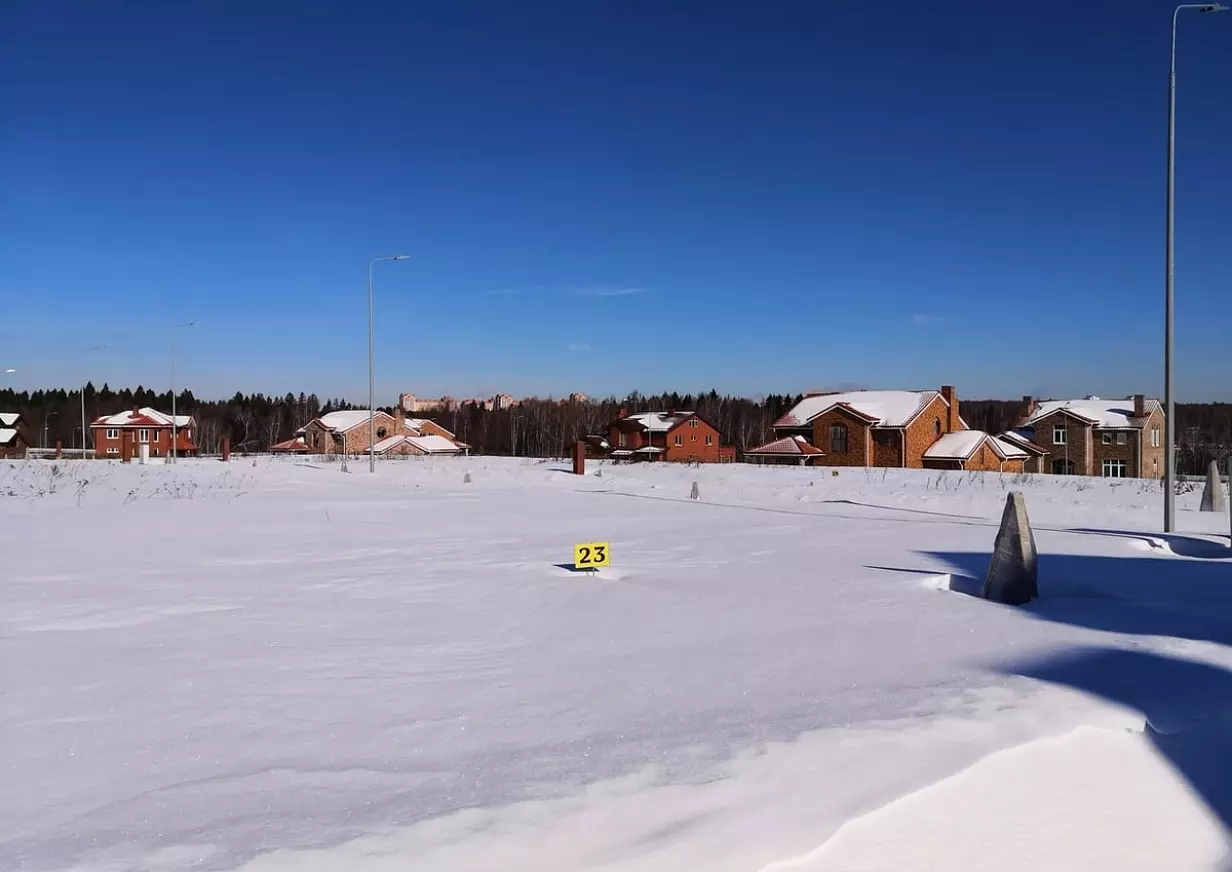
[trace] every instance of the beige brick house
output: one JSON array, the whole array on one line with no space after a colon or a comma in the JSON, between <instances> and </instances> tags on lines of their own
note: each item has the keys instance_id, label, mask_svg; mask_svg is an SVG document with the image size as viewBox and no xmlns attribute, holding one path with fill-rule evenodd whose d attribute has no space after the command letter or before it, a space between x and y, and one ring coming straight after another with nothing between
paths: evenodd
<instances>
[{"instance_id":1,"label":"beige brick house","mask_svg":"<svg viewBox=\"0 0 1232 872\"><path fill-rule=\"evenodd\" d=\"M369 421L370 413L367 409L332 412L314 419L303 428L302 434L308 453L334 455L344 453L350 455L366 454L369 447ZM405 419L377 411L373 417L375 428L375 440L379 442L395 435L406 435Z\"/></svg>"},{"instance_id":2,"label":"beige brick house","mask_svg":"<svg viewBox=\"0 0 1232 872\"><path fill-rule=\"evenodd\" d=\"M1020 471L1026 456L1019 448L981 431L970 431L961 417L958 397L953 386L944 386L939 390L909 391L900 390L823 393L810 394L772 425L777 439L745 453L752 461L808 463L812 465L917 468L971 468ZM806 460L798 457L802 439L812 448ZM783 455L786 438L795 441L791 455ZM945 439L949 434L968 433L963 439Z\"/></svg>"},{"instance_id":3,"label":"beige brick house","mask_svg":"<svg viewBox=\"0 0 1232 872\"><path fill-rule=\"evenodd\" d=\"M1079 399L1036 401L1030 396L1023 398L1024 408L1020 424L1012 435L1033 443L1046 453L1042 459L1043 471L1058 474L1073 474L1106 477L1160 478L1164 473L1164 413L1159 401L1140 394L1129 398L1106 400L1092 395Z\"/></svg>"}]
</instances>

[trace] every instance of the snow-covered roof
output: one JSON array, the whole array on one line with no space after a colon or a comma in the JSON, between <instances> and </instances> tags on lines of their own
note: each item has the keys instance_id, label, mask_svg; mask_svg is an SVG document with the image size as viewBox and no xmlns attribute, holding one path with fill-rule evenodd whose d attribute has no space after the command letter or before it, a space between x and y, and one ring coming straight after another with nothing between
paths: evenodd
<instances>
[{"instance_id":1,"label":"snow-covered roof","mask_svg":"<svg viewBox=\"0 0 1232 872\"><path fill-rule=\"evenodd\" d=\"M420 434L425 426L430 425L446 434L454 435L441 425L430 419L406 418L405 423L406 427L411 431L411 435Z\"/></svg>"},{"instance_id":2,"label":"snow-covered roof","mask_svg":"<svg viewBox=\"0 0 1232 872\"><path fill-rule=\"evenodd\" d=\"M775 422L774 427L783 428L805 426L816 417L840 404L884 427L903 427L918 415L940 393L934 390L920 391L887 390L883 391L858 391L811 396L805 398Z\"/></svg>"},{"instance_id":3,"label":"snow-covered roof","mask_svg":"<svg viewBox=\"0 0 1232 872\"><path fill-rule=\"evenodd\" d=\"M5 445L12 441L17 436L17 430L10 428L0 428L0 445Z\"/></svg>"},{"instance_id":4,"label":"snow-covered roof","mask_svg":"<svg viewBox=\"0 0 1232 872\"><path fill-rule=\"evenodd\" d=\"M654 446L646 446L634 450L633 453L652 454L656 454L663 453L665 449Z\"/></svg>"},{"instance_id":5,"label":"snow-covered roof","mask_svg":"<svg viewBox=\"0 0 1232 872\"><path fill-rule=\"evenodd\" d=\"M635 422L639 424L649 432L665 432L691 417L696 413L689 411L681 411L672 413L658 412L645 412L626 415L622 420Z\"/></svg>"},{"instance_id":6,"label":"snow-covered roof","mask_svg":"<svg viewBox=\"0 0 1232 872\"><path fill-rule=\"evenodd\" d=\"M1064 410L1092 423L1096 428L1141 428L1145 418L1161 405L1156 399L1146 399L1143 419L1134 416L1134 402L1133 397L1109 400L1105 400L1093 396L1080 399L1052 400L1039 402L1028 417L1026 423L1031 424L1060 410Z\"/></svg>"},{"instance_id":7,"label":"snow-covered roof","mask_svg":"<svg viewBox=\"0 0 1232 872\"><path fill-rule=\"evenodd\" d=\"M410 436L404 437L415 447L428 454L439 453L453 453L461 450L457 444L450 440L441 436L433 434L421 436Z\"/></svg>"},{"instance_id":8,"label":"snow-covered roof","mask_svg":"<svg viewBox=\"0 0 1232 872\"><path fill-rule=\"evenodd\" d=\"M349 410L332 412L322 416L317 419L324 427L330 430L342 432L348 431L362 424L366 424L371 414L369 410ZM385 413L377 412L374 417L386 417Z\"/></svg>"},{"instance_id":9,"label":"snow-covered roof","mask_svg":"<svg viewBox=\"0 0 1232 872\"><path fill-rule=\"evenodd\" d=\"M1006 431L998 436L998 440L1030 450L1036 453L1047 453L1047 450L1034 443L1034 427L1024 427Z\"/></svg>"},{"instance_id":10,"label":"snow-covered roof","mask_svg":"<svg viewBox=\"0 0 1232 872\"><path fill-rule=\"evenodd\" d=\"M1017 459L1028 457L1028 452L1015 443L997 436L991 437L991 443L996 451L1005 459Z\"/></svg>"},{"instance_id":11,"label":"snow-covered roof","mask_svg":"<svg viewBox=\"0 0 1232 872\"><path fill-rule=\"evenodd\" d=\"M971 456L989 436L986 432L977 430L966 430L951 432L942 436L925 451L924 456L930 458L965 459Z\"/></svg>"},{"instance_id":12,"label":"snow-covered roof","mask_svg":"<svg viewBox=\"0 0 1232 872\"><path fill-rule=\"evenodd\" d=\"M18 413L0 412L0 425L9 428L14 427L20 418L20 414Z\"/></svg>"},{"instance_id":13,"label":"snow-covered roof","mask_svg":"<svg viewBox=\"0 0 1232 872\"><path fill-rule=\"evenodd\" d=\"M376 442L374 447L374 451L379 454L384 452L404 442L409 440L410 437L402 434L392 436Z\"/></svg>"},{"instance_id":14,"label":"snow-covered roof","mask_svg":"<svg viewBox=\"0 0 1232 872\"><path fill-rule=\"evenodd\" d=\"M747 454L764 455L793 455L797 456L812 455L821 455L825 453L811 444L801 435L793 435L778 439L748 451Z\"/></svg>"},{"instance_id":15,"label":"snow-covered roof","mask_svg":"<svg viewBox=\"0 0 1232 872\"><path fill-rule=\"evenodd\" d=\"M301 435L297 435L291 439L270 446L270 451L290 451L308 448L305 438Z\"/></svg>"},{"instance_id":16,"label":"snow-covered roof","mask_svg":"<svg viewBox=\"0 0 1232 872\"><path fill-rule=\"evenodd\" d=\"M169 427L173 425L172 417L149 407L143 407L136 410L129 410L115 415L98 417L91 426L104 426L113 428L130 427ZM177 415L173 424L177 427L190 427L192 423L192 417L187 415Z\"/></svg>"}]
</instances>

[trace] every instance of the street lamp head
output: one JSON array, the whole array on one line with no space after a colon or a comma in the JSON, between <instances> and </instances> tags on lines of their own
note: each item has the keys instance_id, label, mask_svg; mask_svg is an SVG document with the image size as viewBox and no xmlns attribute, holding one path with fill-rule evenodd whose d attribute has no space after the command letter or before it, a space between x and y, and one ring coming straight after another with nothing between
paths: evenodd
<instances>
[{"instance_id":1,"label":"street lamp head","mask_svg":"<svg viewBox=\"0 0 1232 872\"><path fill-rule=\"evenodd\" d=\"M4 370L4 374L12 374L16 372L18 370L11 368Z\"/></svg>"},{"instance_id":2,"label":"street lamp head","mask_svg":"<svg viewBox=\"0 0 1232 872\"><path fill-rule=\"evenodd\" d=\"M409 259L409 255L401 254L392 257L392 260L396 260L394 261Z\"/></svg>"},{"instance_id":3,"label":"street lamp head","mask_svg":"<svg viewBox=\"0 0 1232 872\"><path fill-rule=\"evenodd\" d=\"M1202 6L1199 11L1205 13L1209 13L1227 11L1229 7L1220 3L1215 3Z\"/></svg>"}]
</instances>

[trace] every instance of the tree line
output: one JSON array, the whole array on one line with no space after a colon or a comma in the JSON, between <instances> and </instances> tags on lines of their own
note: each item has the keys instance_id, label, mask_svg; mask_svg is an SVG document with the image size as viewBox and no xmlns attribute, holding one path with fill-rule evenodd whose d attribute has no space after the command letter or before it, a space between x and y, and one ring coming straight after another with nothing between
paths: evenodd
<instances>
[{"instance_id":1,"label":"tree line","mask_svg":"<svg viewBox=\"0 0 1232 872\"><path fill-rule=\"evenodd\" d=\"M415 414L435 420L480 454L544 457L566 455L575 441L588 434L599 434L621 411L694 410L718 429L723 442L743 452L773 438L771 424L802 398L800 394L772 394L759 399L722 395L713 390L706 393L629 394L625 397L577 402L530 398L500 411L475 405ZM314 418L329 412L357 408L343 399L321 399L315 394L237 394L226 400L202 400L186 389L176 395L176 413L194 416L197 426L195 440L203 453L219 453L223 438L230 438L233 452L261 452L288 438ZM0 389L0 411L19 411L27 423L34 446L54 447L58 440L66 447L80 447L82 390L42 390L31 392ZM1192 403L1177 405L1178 472L1199 475L1211 460L1222 461L1232 450L1232 403ZM98 417L147 406L169 414L172 405L170 391L158 392L143 388L114 390L105 384L99 389L88 383L84 390L87 424ZM961 400L961 414L970 427L997 433L1014 426L1022 412L1020 400Z\"/></svg>"}]
</instances>

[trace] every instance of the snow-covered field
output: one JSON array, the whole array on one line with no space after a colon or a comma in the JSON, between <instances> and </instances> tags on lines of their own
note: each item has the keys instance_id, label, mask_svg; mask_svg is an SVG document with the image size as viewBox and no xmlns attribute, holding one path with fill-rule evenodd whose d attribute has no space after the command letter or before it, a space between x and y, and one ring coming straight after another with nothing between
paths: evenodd
<instances>
[{"instance_id":1,"label":"snow-covered field","mask_svg":"<svg viewBox=\"0 0 1232 872\"><path fill-rule=\"evenodd\" d=\"M411 870L674 870L1177 870L1226 868L1232 788L1232 559L1225 559L1227 517L1197 513L1198 492L1179 497L1181 527L1193 536L1158 538L1162 494L1143 482L871 470L609 467L578 479L558 463L473 458L381 463L376 474L292 460L193 461L170 467L0 462L0 767L0 870ZM962 594L983 574L1007 490L1023 489L1041 553L1040 602L1015 610ZM615 564L596 576L570 571L573 543L610 540Z\"/></svg>"}]
</instances>

